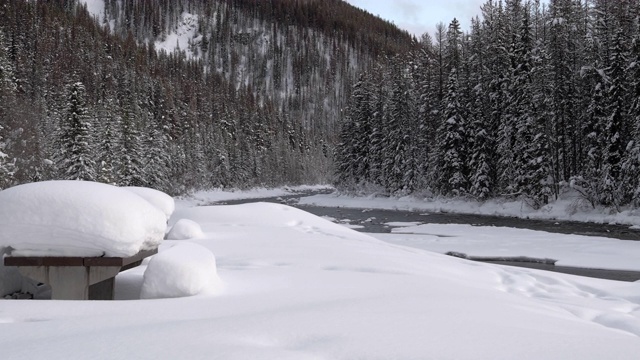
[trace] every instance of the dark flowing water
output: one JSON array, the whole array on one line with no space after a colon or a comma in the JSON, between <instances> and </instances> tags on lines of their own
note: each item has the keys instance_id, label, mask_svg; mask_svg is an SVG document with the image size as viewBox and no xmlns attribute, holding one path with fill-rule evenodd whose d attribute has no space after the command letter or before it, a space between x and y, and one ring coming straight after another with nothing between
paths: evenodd
<instances>
[{"instance_id":1,"label":"dark flowing water","mask_svg":"<svg viewBox=\"0 0 640 360\"><path fill-rule=\"evenodd\" d=\"M318 216L329 217L341 221L348 220L349 224L362 226L355 230L370 233L390 233L392 228L385 224L391 222L409 222L451 224L469 224L477 226L492 226L518 228L545 231L555 233L605 237L633 241L640 241L640 229L632 229L627 225L618 225L546 220L536 220L507 217L449 213L435 213L394 210L366 209L298 205L299 198L311 194L304 193L296 195L257 199L239 200L220 202L215 204L237 204L261 201L282 203L293 206ZM521 261L484 261L501 265L524 267L591 277L624 281L635 281L640 280L640 272L564 267L541 263Z\"/></svg>"}]
</instances>

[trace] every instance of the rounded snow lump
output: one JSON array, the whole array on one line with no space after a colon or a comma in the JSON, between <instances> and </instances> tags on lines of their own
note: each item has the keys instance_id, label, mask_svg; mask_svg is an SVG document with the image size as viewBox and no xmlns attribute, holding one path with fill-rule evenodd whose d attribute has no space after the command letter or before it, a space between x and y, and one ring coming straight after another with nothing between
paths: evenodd
<instances>
[{"instance_id":1,"label":"rounded snow lump","mask_svg":"<svg viewBox=\"0 0 640 360\"><path fill-rule=\"evenodd\" d=\"M175 209L175 203L173 198L167 194L161 191L150 188L142 187L122 187L125 189L130 191L143 198L163 212L166 216L167 221Z\"/></svg>"},{"instance_id":2,"label":"rounded snow lump","mask_svg":"<svg viewBox=\"0 0 640 360\"><path fill-rule=\"evenodd\" d=\"M166 217L164 213L136 194L118 187L100 183L84 181L44 181L16 186L0 192L0 247L10 247L12 256L101 256L126 257L131 256L142 250L156 248L163 239L166 228Z\"/></svg>"},{"instance_id":3,"label":"rounded snow lump","mask_svg":"<svg viewBox=\"0 0 640 360\"><path fill-rule=\"evenodd\" d=\"M140 297L144 299L169 298L190 296L199 294L206 291L213 292L221 284L217 275L216 262L213 253L203 246L192 243L181 243L153 256L150 261L144 273Z\"/></svg>"},{"instance_id":4,"label":"rounded snow lump","mask_svg":"<svg viewBox=\"0 0 640 360\"><path fill-rule=\"evenodd\" d=\"M166 239L171 240L183 240L203 237L204 235L200 226L197 222L187 219L179 219L174 225L166 236Z\"/></svg>"}]
</instances>

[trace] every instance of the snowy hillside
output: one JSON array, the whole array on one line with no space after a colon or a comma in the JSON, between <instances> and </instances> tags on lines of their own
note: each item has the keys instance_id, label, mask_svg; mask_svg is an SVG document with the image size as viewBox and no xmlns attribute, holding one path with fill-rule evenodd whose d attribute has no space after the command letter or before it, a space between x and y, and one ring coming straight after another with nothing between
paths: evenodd
<instances>
[{"instance_id":1,"label":"snowy hillside","mask_svg":"<svg viewBox=\"0 0 640 360\"><path fill-rule=\"evenodd\" d=\"M335 126L350 91L352 83L358 73L370 67L378 54L395 51L409 45L410 37L394 27L370 15L366 19L367 23L362 23L362 12L345 3L337 1L319 2L301 2L284 0L265 3L246 1L217 1L184 0L169 4L154 5L134 0L126 2L85 0L95 17L105 15L113 31L124 36L130 31L140 43L152 43L156 49L168 52L180 51L189 59L195 59L206 69L222 75L236 90L247 89L255 95L260 103L271 101L286 114L313 131L308 146L317 147L323 142L335 139ZM358 30L380 22L390 27L384 32ZM350 23L340 24L342 13L345 9L359 16ZM367 39L376 36L391 38L374 47Z\"/></svg>"}]
</instances>

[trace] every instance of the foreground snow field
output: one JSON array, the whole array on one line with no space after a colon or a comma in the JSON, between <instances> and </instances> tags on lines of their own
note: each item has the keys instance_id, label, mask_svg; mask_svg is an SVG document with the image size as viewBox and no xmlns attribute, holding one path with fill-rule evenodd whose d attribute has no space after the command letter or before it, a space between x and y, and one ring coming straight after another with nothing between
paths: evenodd
<instances>
[{"instance_id":1,"label":"foreground snow field","mask_svg":"<svg viewBox=\"0 0 640 360\"><path fill-rule=\"evenodd\" d=\"M195 296L169 299L78 302L74 301L0 301L0 348L3 359L50 358L147 359L409 359L636 359L640 350L640 283L624 283L471 262L422 250L386 243L294 208L282 205L261 203L227 206L189 207L183 202L170 219L170 226L183 218L199 224L204 235L196 239L164 241L160 252L177 244L196 243L214 253L220 281L212 291ZM116 289L119 299L139 299L144 270L143 266L118 275Z\"/></svg>"}]
</instances>

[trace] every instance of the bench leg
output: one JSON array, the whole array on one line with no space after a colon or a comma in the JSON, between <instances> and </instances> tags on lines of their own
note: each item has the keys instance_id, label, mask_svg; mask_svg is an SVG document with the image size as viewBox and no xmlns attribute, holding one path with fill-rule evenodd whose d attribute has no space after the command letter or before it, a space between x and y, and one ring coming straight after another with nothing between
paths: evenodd
<instances>
[{"instance_id":1,"label":"bench leg","mask_svg":"<svg viewBox=\"0 0 640 360\"><path fill-rule=\"evenodd\" d=\"M86 300L90 299L101 300L112 300L114 295L114 278L120 270L120 267L109 267L61 266L18 266L19 272L24 276L43 283L50 285L52 289L52 299L57 300Z\"/></svg>"},{"instance_id":2,"label":"bench leg","mask_svg":"<svg viewBox=\"0 0 640 360\"><path fill-rule=\"evenodd\" d=\"M84 300L88 299L89 280L89 272L87 268L82 266L18 266L19 272L24 276L46 284L50 285L52 289L52 299L59 300Z\"/></svg>"},{"instance_id":3,"label":"bench leg","mask_svg":"<svg viewBox=\"0 0 640 360\"><path fill-rule=\"evenodd\" d=\"M52 299L57 300L87 300L89 293L89 275L86 267L68 267L63 266L59 267L49 267L49 280L48 284L52 287Z\"/></svg>"},{"instance_id":4,"label":"bench leg","mask_svg":"<svg viewBox=\"0 0 640 360\"><path fill-rule=\"evenodd\" d=\"M111 278L107 279L89 286L89 300L113 300L114 298L115 278Z\"/></svg>"}]
</instances>

